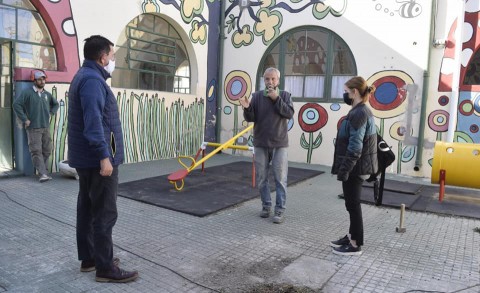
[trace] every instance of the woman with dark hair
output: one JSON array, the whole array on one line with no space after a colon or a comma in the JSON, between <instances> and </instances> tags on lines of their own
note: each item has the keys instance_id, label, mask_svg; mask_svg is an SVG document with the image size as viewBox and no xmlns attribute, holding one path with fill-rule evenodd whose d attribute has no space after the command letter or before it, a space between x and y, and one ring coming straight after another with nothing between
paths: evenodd
<instances>
[{"instance_id":1,"label":"woman with dark hair","mask_svg":"<svg viewBox=\"0 0 480 293\"><path fill-rule=\"evenodd\" d=\"M352 107L338 129L335 146L334 160L331 173L337 175L337 180L342 181L342 187L345 201L345 205L350 217L350 222L349 233L339 240L333 241L329 244L333 247L333 253L341 255L362 255L361 247L364 243L364 239L362 212L360 202L363 181L371 174L376 173L378 168L377 155L377 134L373 114L366 104L370 96L375 90L375 86L368 86L364 78L357 76L347 81L344 86L345 92L343 96L344 102Z\"/></svg>"}]
</instances>

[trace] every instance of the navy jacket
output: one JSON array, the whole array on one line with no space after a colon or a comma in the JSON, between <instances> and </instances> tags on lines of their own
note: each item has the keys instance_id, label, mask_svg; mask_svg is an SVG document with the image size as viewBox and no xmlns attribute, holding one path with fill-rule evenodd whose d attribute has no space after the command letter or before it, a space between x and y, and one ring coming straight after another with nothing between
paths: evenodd
<instances>
[{"instance_id":1,"label":"navy jacket","mask_svg":"<svg viewBox=\"0 0 480 293\"><path fill-rule=\"evenodd\" d=\"M105 81L110 77L109 73L101 66L94 61L90 60L85 60L82 66L74 77L71 83L68 95L68 161L70 166L74 168L100 168L100 159L109 158L114 167L124 162L124 152L123 137L117 102L116 98L110 88Z\"/></svg>"},{"instance_id":2,"label":"navy jacket","mask_svg":"<svg viewBox=\"0 0 480 293\"><path fill-rule=\"evenodd\" d=\"M279 97L276 101L272 101L268 96L264 96L264 90L253 93L249 108L244 109L244 119L249 122L254 122L254 138L253 143L255 147L275 148L284 147L288 147L288 121L294 116L294 109L290 93L283 91L279 91Z\"/></svg>"},{"instance_id":3,"label":"navy jacket","mask_svg":"<svg viewBox=\"0 0 480 293\"><path fill-rule=\"evenodd\" d=\"M370 175L376 173L378 169L377 150L377 137L376 128L373 115L370 109L365 104L361 103L351 109L341 124L336 137L335 146L334 161L332 167L332 174L337 174L337 180L346 181L351 174L356 175Z\"/></svg>"}]
</instances>

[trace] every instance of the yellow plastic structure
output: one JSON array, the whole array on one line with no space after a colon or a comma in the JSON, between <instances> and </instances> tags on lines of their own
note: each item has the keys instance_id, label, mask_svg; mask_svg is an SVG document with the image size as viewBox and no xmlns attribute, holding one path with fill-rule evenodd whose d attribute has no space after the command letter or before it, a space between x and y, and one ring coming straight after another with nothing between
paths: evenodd
<instances>
[{"instance_id":1,"label":"yellow plastic structure","mask_svg":"<svg viewBox=\"0 0 480 293\"><path fill-rule=\"evenodd\" d=\"M198 161L196 161L196 158L199 154L194 158L193 157L179 156L178 161L185 169L181 169L169 175L168 178L169 182L173 184L176 190L181 190L184 186L184 179L192 170L201 165L207 160L220 151L224 149L231 148L239 149L243 150L247 150L250 148L247 146L236 146L232 144L241 136L253 128L254 124L250 125L229 140L222 144L214 143L207 143L211 146L216 146L216 148L207 155ZM191 164L189 167L180 160L185 158L191 160Z\"/></svg>"},{"instance_id":2,"label":"yellow plastic structure","mask_svg":"<svg viewBox=\"0 0 480 293\"><path fill-rule=\"evenodd\" d=\"M437 141L435 144L431 178L431 183L440 183L440 189L439 200L442 201L444 192L444 185L449 185L473 188L480 188L480 181L477 176L480 172L480 144L462 143L450 143Z\"/></svg>"}]
</instances>

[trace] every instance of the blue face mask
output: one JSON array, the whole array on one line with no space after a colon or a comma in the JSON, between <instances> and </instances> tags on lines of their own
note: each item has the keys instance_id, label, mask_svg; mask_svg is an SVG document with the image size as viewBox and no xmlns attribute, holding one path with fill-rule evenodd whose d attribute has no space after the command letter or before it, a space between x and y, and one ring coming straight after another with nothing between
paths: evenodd
<instances>
[{"instance_id":1,"label":"blue face mask","mask_svg":"<svg viewBox=\"0 0 480 293\"><path fill-rule=\"evenodd\" d=\"M354 100L350 99L349 95L346 91L343 95L343 99L346 104L348 105L352 105L353 101Z\"/></svg>"}]
</instances>

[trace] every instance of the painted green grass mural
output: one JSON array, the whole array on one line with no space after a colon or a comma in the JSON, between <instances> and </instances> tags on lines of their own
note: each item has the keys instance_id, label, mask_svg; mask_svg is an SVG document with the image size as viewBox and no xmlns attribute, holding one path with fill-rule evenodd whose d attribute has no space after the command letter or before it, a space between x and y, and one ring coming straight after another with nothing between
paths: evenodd
<instances>
[{"instance_id":1,"label":"painted green grass mural","mask_svg":"<svg viewBox=\"0 0 480 293\"><path fill-rule=\"evenodd\" d=\"M67 132L67 121L66 117L67 111L67 92L64 97L58 100L58 88L54 85L51 91L53 98L57 99L59 104L59 108L55 115L50 118L50 123L49 127L52 138L53 146L52 152L49 158L47 167L50 171L54 172L58 171L58 162L62 161L66 156L66 152L65 148Z\"/></svg>"},{"instance_id":2,"label":"painted green grass mural","mask_svg":"<svg viewBox=\"0 0 480 293\"><path fill-rule=\"evenodd\" d=\"M117 99L121 113L122 126L124 134L125 156L125 162L129 163L177 157L180 155L190 156L195 154L203 141L204 109L204 100L196 98L192 103L186 105L184 100L178 99L167 105L165 98L161 98L156 94L150 96L144 93L138 94L131 92L127 98L127 91L117 93Z\"/></svg>"},{"instance_id":3,"label":"painted green grass mural","mask_svg":"<svg viewBox=\"0 0 480 293\"><path fill-rule=\"evenodd\" d=\"M116 93L122 123L125 151L125 163L131 163L178 157L179 155L194 156L203 141L204 125L204 113L205 107L203 99L196 98L190 103L179 98L170 102L156 93L152 95L130 91L129 93L125 90ZM63 97L58 97L58 87L54 86L51 91L54 98L58 100L60 106L58 112L50 119L50 129L54 145L53 150L48 162L48 168L53 172L57 172L59 162L67 159L67 138L68 93L66 90Z\"/></svg>"}]
</instances>

